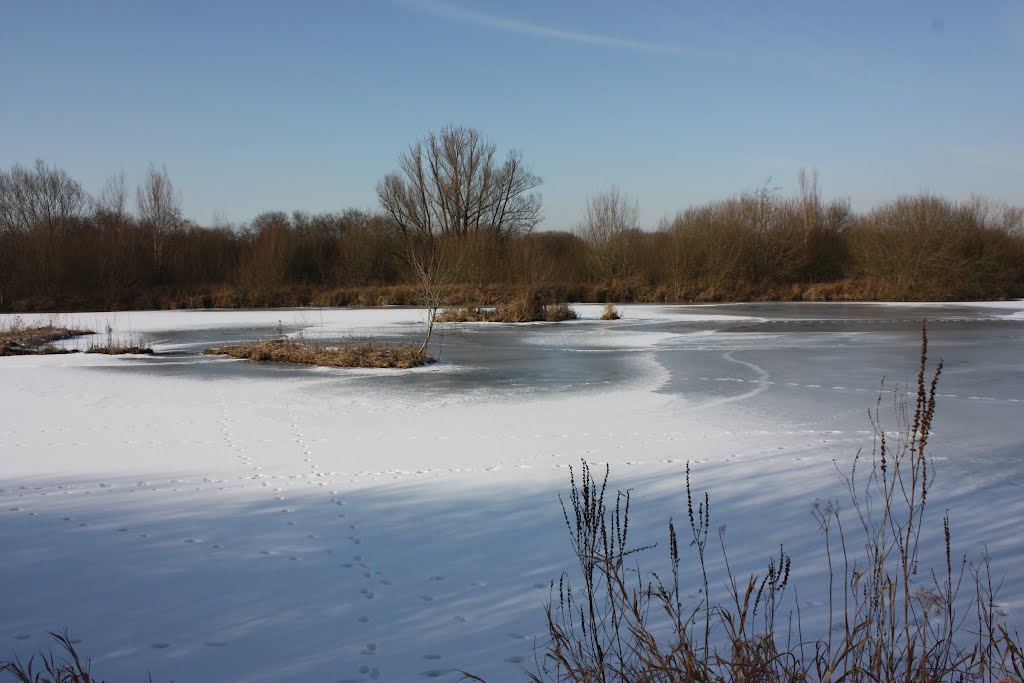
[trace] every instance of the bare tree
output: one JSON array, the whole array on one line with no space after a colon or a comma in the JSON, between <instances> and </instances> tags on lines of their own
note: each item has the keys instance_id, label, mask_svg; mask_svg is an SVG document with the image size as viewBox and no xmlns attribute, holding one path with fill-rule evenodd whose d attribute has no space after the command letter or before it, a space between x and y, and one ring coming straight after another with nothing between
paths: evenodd
<instances>
[{"instance_id":1,"label":"bare tree","mask_svg":"<svg viewBox=\"0 0 1024 683\"><path fill-rule=\"evenodd\" d=\"M294 241L292 237L292 224L287 214L279 211L262 213L253 220L247 230L250 247L239 268L238 282L252 303L257 305L266 306L272 305L274 296L286 279L288 269L294 256Z\"/></svg>"},{"instance_id":2,"label":"bare tree","mask_svg":"<svg viewBox=\"0 0 1024 683\"><path fill-rule=\"evenodd\" d=\"M583 221L578 229L579 234L591 247L593 269L599 278L609 280L628 275L630 268L628 242L629 237L639 231L639 203L626 197L617 187L613 186L608 190L588 199Z\"/></svg>"},{"instance_id":3,"label":"bare tree","mask_svg":"<svg viewBox=\"0 0 1024 683\"><path fill-rule=\"evenodd\" d=\"M399 157L400 170L387 176L378 184L377 191L382 206L396 221L402 231L438 235L464 235L472 233L489 232L499 236L509 236L529 233L541 219L541 196L533 192L542 182L525 164L519 151L509 151L503 164L497 165L495 145L473 128L445 127L439 135L432 132Z\"/></svg>"},{"instance_id":4,"label":"bare tree","mask_svg":"<svg viewBox=\"0 0 1024 683\"><path fill-rule=\"evenodd\" d=\"M94 220L101 229L104 248L97 250L97 270L105 291L107 300L113 302L126 285L126 264L130 261L132 217L128 209L128 187L125 174L123 170L109 177L95 202Z\"/></svg>"},{"instance_id":5,"label":"bare tree","mask_svg":"<svg viewBox=\"0 0 1024 683\"><path fill-rule=\"evenodd\" d=\"M165 252L170 236L180 229L182 222L180 204L180 193L174 188L165 165L158 170L151 164L144 183L137 188L137 198L139 219L144 228L149 231L157 277L162 278L165 261Z\"/></svg>"},{"instance_id":6,"label":"bare tree","mask_svg":"<svg viewBox=\"0 0 1024 683\"><path fill-rule=\"evenodd\" d=\"M35 269L35 276L41 280L51 296L55 297L59 294L60 282L63 271L63 246L73 224L82 218L82 212L89 200L81 186L64 171L55 167L48 167L42 160L38 160L30 170L15 163L10 172L0 172L0 231L11 237L19 235L28 237L29 252L27 256Z\"/></svg>"},{"instance_id":7,"label":"bare tree","mask_svg":"<svg viewBox=\"0 0 1024 683\"><path fill-rule=\"evenodd\" d=\"M496 160L496 146L475 129L449 126L437 134L432 132L399 157L399 170L386 176L376 186L381 207L394 221L403 239L406 259L422 289L422 298L428 312L427 331L421 350L425 353L437 311L441 304L444 285L449 283L457 272L458 242L462 237L490 235L498 239L529 233L541 220L541 196L533 191L543 182L531 172L518 151L509 151L501 165Z\"/></svg>"}]
</instances>

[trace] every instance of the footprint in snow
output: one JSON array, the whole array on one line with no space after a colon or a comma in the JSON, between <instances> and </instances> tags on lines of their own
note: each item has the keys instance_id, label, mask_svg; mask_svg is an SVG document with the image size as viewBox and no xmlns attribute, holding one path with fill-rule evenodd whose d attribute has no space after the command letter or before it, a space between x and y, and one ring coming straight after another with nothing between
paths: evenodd
<instances>
[{"instance_id":1,"label":"footprint in snow","mask_svg":"<svg viewBox=\"0 0 1024 683\"><path fill-rule=\"evenodd\" d=\"M16 640L27 640L31 638L31 634L20 633L12 635L12 638Z\"/></svg>"},{"instance_id":2,"label":"footprint in snow","mask_svg":"<svg viewBox=\"0 0 1024 683\"><path fill-rule=\"evenodd\" d=\"M439 678L448 674L452 672L450 670L432 669L430 670L424 671L419 674L421 677L430 678Z\"/></svg>"},{"instance_id":3,"label":"footprint in snow","mask_svg":"<svg viewBox=\"0 0 1024 683\"><path fill-rule=\"evenodd\" d=\"M151 643L151 647L155 649L165 649L170 647L172 643L164 642Z\"/></svg>"},{"instance_id":4,"label":"footprint in snow","mask_svg":"<svg viewBox=\"0 0 1024 683\"><path fill-rule=\"evenodd\" d=\"M203 644L208 647L225 647L228 643L225 641L207 641Z\"/></svg>"},{"instance_id":5,"label":"footprint in snow","mask_svg":"<svg viewBox=\"0 0 1024 683\"><path fill-rule=\"evenodd\" d=\"M528 657L520 655L516 655L504 658L504 661L509 663L518 664L528 661Z\"/></svg>"},{"instance_id":6,"label":"footprint in snow","mask_svg":"<svg viewBox=\"0 0 1024 683\"><path fill-rule=\"evenodd\" d=\"M423 659L432 660L439 660L443 657L439 654L431 653L432 654L427 654L423 655Z\"/></svg>"}]
</instances>

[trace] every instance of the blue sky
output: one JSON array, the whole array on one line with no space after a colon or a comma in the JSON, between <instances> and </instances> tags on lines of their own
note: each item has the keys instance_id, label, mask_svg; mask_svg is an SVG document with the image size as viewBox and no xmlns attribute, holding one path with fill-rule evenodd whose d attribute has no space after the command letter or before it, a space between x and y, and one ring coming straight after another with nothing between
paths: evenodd
<instances>
[{"instance_id":1,"label":"blue sky","mask_svg":"<svg viewBox=\"0 0 1024 683\"><path fill-rule=\"evenodd\" d=\"M771 184L792 193L799 167L817 167L823 195L849 197L860 210L909 192L931 191L959 200L976 193L1024 205L1024 2L776 2L592 1L342 0L335 2L53 2L46 0L1 0L0 5L0 168L41 158L66 170L96 193L109 175L123 169L134 186L152 163L165 165L182 195L184 214L208 225L216 213L238 223L266 210L376 209L375 182L395 168L398 155L425 133L453 123L482 129L502 150L518 147L543 181L545 229L569 228L579 219L588 196L614 185L638 200L646 227L689 206Z\"/></svg>"}]
</instances>

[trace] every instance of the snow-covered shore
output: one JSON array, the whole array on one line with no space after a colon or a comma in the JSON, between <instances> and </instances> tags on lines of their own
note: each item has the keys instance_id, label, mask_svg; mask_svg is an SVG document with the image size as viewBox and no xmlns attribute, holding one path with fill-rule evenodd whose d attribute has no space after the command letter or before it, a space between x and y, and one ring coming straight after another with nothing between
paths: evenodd
<instances>
[{"instance_id":1,"label":"snow-covered shore","mask_svg":"<svg viewBox=\"0 0 1024 683\"><path fill-rule=\"evenodd\" d=\"M0 358L0 658L50 647L45 632L68 626L99 676L111 680L233 681L450 679L458 668L497 681L522 680L521 667L532 667L534 639L542 637L549 582L573 564L557 494L568 490L568 467L584 460L611 466L611 486L634 490L636 542L663 540L667 518L686 509L681 493L684 462L691 462L696 487L712 495L714 524L726 524L735 567L753 572L785 542L803 590L821 582L820 539L808 510L811 500L842 495L832 460L847 464L857 449L872 447L866 411L873 404L881 373L904 382L916 369L914 333L888 326L817 331L809 326L830 318L793 304L766 308L627 306L622 321L599 323L599 306L580 306L580 322L510 328L466 326L446 332L441 364L407 371L254 369L244 361L194 356L201 345L282 328L312 336L414 337L424 316L418 309L142 312L64 315L68 323L145 337L158 353L146 358L74 355ZM938 466L935 512L949 507L958 551L974 554L986 543L1005 582L1000 607L1018 625L1024 604L1024 511L1023 362L1024 302L929 306L954 321L933 333L933 346L947 361L934 445ZM537 357L537 379L478 379L505 361L528 366ZM901 314L900 307L867 307L882 322ZM578 370L552 379L572 358L585 358ZM998 335L970 335L991 321ZM792 319L805 326L791 332L776 329Z\"/></svg>"}]
</instances>

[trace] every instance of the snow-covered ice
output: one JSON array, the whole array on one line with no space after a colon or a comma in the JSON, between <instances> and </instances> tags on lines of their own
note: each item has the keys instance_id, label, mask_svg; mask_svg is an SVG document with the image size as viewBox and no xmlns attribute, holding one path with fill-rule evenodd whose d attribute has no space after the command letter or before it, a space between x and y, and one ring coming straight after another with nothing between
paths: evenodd
<instances>
[{"instance_id":1,"label":"snow-covered ice","mask_svg":"<svg viewBox=\"0 0 1024 683\"><path fill-rule=\"evenodd\" d=\"M611 465L611 486L634 491L631 533L637 543L662 541L668 516L685 514L681 473L689 460L696 489L712 494L712 524L726 524L730 558L739 573L758 570L783 542L792 555L802 602L822 580L821 541L808 509L815 498L842 497L832 459L842 467L872 440L867 416L882 379L905 383L916 373L918 319L930 318L931 356L945 358L933 448L938 470L932 513L950 510L956 551L976 557L986 545L1004 582L999 608L1021 625L1024 509L1024 302L931 305L783 304L700 306L623 306L623 320L599 322L600 306L578 306L582 320L556 324L444 326L434 346L443 362L409 371L294 368L195 355L215 343L284 332L326 338L413 339L424 317L418 309L142 312L65 315L62 322L147 338L158 352L152 358L73 355L0 358L0 658L50 647L47 631L68 627L99 676L113 681L240 681L447 680L463 669L493 681L522 680L544 629L549 583L574 566L557 494L568 490L568 467L581 461ZM664 552L658 548L646 555L656 565Z\"/></svg>"}]
</instances>

